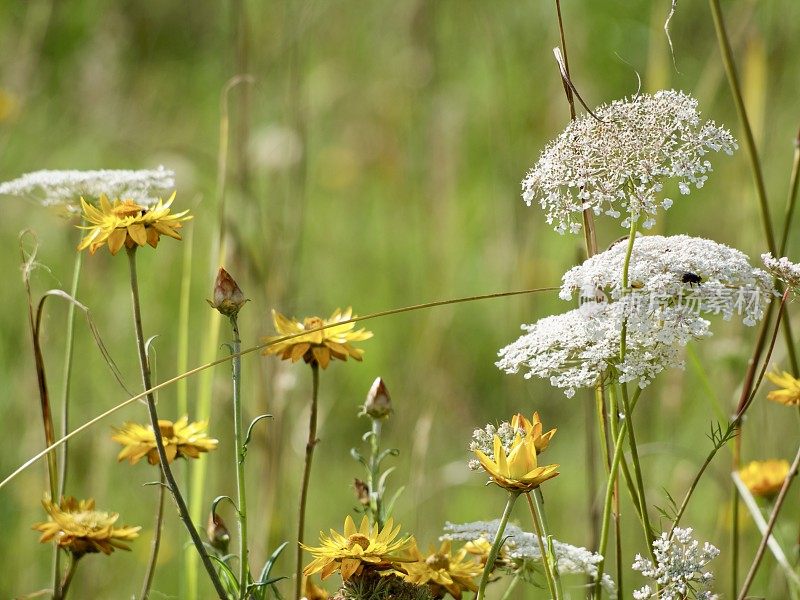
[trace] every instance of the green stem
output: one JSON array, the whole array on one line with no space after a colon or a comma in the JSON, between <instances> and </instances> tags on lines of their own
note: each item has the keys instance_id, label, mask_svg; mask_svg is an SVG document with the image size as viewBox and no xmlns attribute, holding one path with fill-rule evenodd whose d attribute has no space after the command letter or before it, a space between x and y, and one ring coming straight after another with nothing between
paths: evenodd
<instances>
[{"instance_id":1,"label":"green stem","mask_svg":"<svg viewBox=\"0 0 800 600\"><path fill-rule=\"evenodd\" d=\"M247 516L245 478L245 462L243 442L243 420L241 401L241 357L237 355L241 349L241 342L236 314L230 318L234 338L232 348L234 356L232 363L233 406L236 472L239 551L239 582L240 598L244 599L249 581L249 561L247 539Z\"/></svg>"},{"instance_id":2,"label":"green stem","mask_svg":"<svg viewBox=\"0 0 800 600\"><path fill-rule=\"evenodd\" d=\"M488 583L489 576L493 569L496 560L504 541L503 535L515 502L521 492L514 490L509 490L509 493L505 508L502 514L494 540L486 561L479 585L476 600L483 600L485 596L485 589Z\"/></svg>"},{"instance_id":3,"label":"green stem","mask_svg":"<svg viewBox=\"0 0 800 600\"><path fill-rule=\"evenodd\" d=\"M295 587L295 599L299 600L302 596L303 556L303 550L301 546L304 540L304 534L307 498L314 450L318 441L316 435L318 409L319 365L315 359L311 363L312 375L312 398L309 421L309 434L305 454L305 460L299 508L298 527L298 542L295 574L296 578Z\"/></svg>"},{"instance_id":4,"label":"green stem","mask_svg":"<svg viewBox=\"0 0 800 600\"><path fill-rule=\"evenodd\" d=\"M561 600L564 596L562 585L558 568L557 557L554 550L552 539L548 532L549 528L544 507L544 501L543 494L539 486L534 491L534 502L535 512L541 524L541 532L547 542L548 552L546 556L550 566L555 585L555 596L556 600ZM528 495L530 500L530 493Z\"/></svg>"},{"instance_id":5,"label":"green stem","mask_svg":"<svg viewBox=\"0 0 800 600\"><path fill-rule=\"evenodd\" d=\"M166 486L163 471L159 471L160 475L158 487L159 491L155 516L154 534L151 544L151 552L140 595L140 600L147 600L155 573L160 546L163 518Z\"/></svg>"},{"instance_id":6,"label":"green stem","mask_svg":"<svg viewBox=\"0 0 800 600\"><path fill-rule=\"evenodd\" d=\"M791 174L790 177L789 192L785 209L784 218L784 225L781 237L778 254L775 258L781 257L785 255L787 242L796 203L800 181L800 132L799 130L794 142L794 150Z\"/></svg>"},{"instance_id":7,"label":"green stem","mask_svg":"<svg viewBox=\"0 0 800 600\"><path fill-rule=\"evenodd\" d=\"M54 599L63 600L66 596L76 571L79 559L70 553L69 555L68 566L67 570L54 595Z\"/></svg>"},{"instance_id":8,"label":"green stem","mask_svg":"<svg viewBox=\"0 0 800 600\"><path fill-rule=\"evenodd\" d=\"M381 419L371 418L372 423L370 443L371 454L370 461L370 468L368 485L369 491L370 511L373 516L373 523L378 525L379 529L383 529L382 500L378 489L379 475L379 466L378 457L380 453L380 438L382 427Z\"/></svg>"},{"instance_id":9,"label":"green stem","mask_svg":"<svg viewBox=\"0 0 800 600\"><path fill-rule=\"evenodd\" d=\"M71 370L73 358L74 340L75 306L73 302L69 302L67 309L65 353L64 360L61 402L60 437L65 437L69 431L69 395L71 380ZM62 447L58 472L57 494L53 501L59 501L64 494L66 483L68 466L68 446L66 442ZM77 291L79 283L83 256L83 252L76 252L73 267L73 274L70 291L70 295L73 299L77 297ZM60 567L60 553L56 547L53 558L53 583L54 589L58 582Z\"/></svg>"},{"instance_id":10,"label":"green stem","mask_svg":"<svg viewBox=\"0 0 800 600\"><path fill-rule=\"evenodd\" d=\"M511 597L511 595L516 588L521 578L519 574L515 574L511 582L507 587L502 596L500 600L509 600Z\"/></svg>"},{"instance_id":11,"label":"green stem","mask_svg":"<svg viewBox=\"0 0 800 600\"><path fill-rule=\"evenodd\" d=\"M625 412L625 421L628 422L628 437L635 478L636 487L639 500L641 520L647 545L652 555L653 549L653 536L648 513L646 496L638 450L635 435L632 406L628 396L627 384L621 384L622 392L623 405ZM637 388L636 394L640 393L641 388Z\"/></svg>"},{"instance_id":12,"label":"green stem","mask_svg":"<svg viewBox=\"0 0 800 600\"><path fill-rule=\"evenodd\" d=\"M551 565L545 543L545 538L544 527L537 512L530 494L529 492L525 494L535 529L541 555L543 567L547 584L551 597L558 600L557 588L554 575L551 568Z\"/></svg>"},{"instance_id":13,"label":"green stem","mask_svg":"<svg viewBox=\"0 0 800 600\"><path fill-rule=\"evenodd\" d=\"M226 592L220 581L215 569L197 532L192 522L185 502L172 472L167 458L161 433L154 395L152 391L146 394L147 405L155 440L161 468L167 484L177 506L180 517L192 540L219 598L223 600L227 598ZM151 390L152 386L150 375L150 369L146 351L142 325L140 301L136 263L136 246L126 249L129 260L130 280L133 309L133 314L142 381L145 390Z\"/></svg>"}]
</instances>

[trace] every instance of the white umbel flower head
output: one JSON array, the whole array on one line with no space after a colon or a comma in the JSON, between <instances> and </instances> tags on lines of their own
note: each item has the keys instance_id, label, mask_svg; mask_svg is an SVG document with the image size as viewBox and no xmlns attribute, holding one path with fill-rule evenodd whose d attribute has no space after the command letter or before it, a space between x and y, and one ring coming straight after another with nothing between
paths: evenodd
<instances>
[{"instance_id":1,"label":"white umbel flower head","mask_svg":"<svg viewBox=\"0 0 800 600\"><path fill-rule=\"evenodd\" d=\"M580 213L587 208L595 213L623 219L622 225L628 227L632 219L643 217L643 227L651 227L659 207L666 209L673 203L669 198L658 199L665 180L675 179L682 195L703 186L712 167L707 155L710 151L732 153L738 146L729 131L713 122L700 120L696 100L684 92L671 90L615 101L597 108L593 115L585 115L572 121L560 136L543 151L537 163L522 180L522 197L528 206L537 200L547 214L547 221L559 233L580 231L582 219Z\"/></svg>"},{"instance_id":2,"label":"white umbel flower head","mask_svg":"<svg viewBox=\"0 0 800 600\"><path fill-rule=\"evenodd\" d=\"M563 314L546 317L531 325L521 325L526 333L517 340L499 351L498 368L510 374L525 370L524 378L536 376L546 379L555 387L562 388L568 397L574 395L576 388L593 387L608 368L613 366L618 374L620 382L637 381L640 388L646 387L660 371L672 367L684 367L680 351L691 339L698 339L711 335L708 321L691 312L669 305L655 307L656 313L630 310L626 302L621 302L587 304ZM618 362L623 319L627 322L626 344L627 348L624 362Z\"/></svg>"},{"instance_id":3,"label":"white umbel flower head","mask_svg":"<svg viewBox=\"0 0 800 600\"><path fill-rule=\"evenodd\" d=\"M660 588L659 600L682 600L690 598L700 600L713 600L719 597L709 590L714 577L712 573L705 570L709 562L718 556L721 551L706 541L701 547L699 542L692 538L693 529L675 528L672 536L665 532L653 542L656 563L637 554L632 567L635 571L639 571L646 577L653 579ZM633 597L637 600L644 600L656 597L655 593L649 584L633 592Z\"/></svg>"},{"instance_id":4,"label":"white umbel flower head","mask_svg":"<svg viewBox=\"0 0 800 600\"><path fill-rule=\"evenodd\" d=\"M771 253L764 253L761 257L767 271L775 277L782 281L796 293L800 293L800 264L791 262L786 256L778 259L774 258Z\"/></svg>"},{"instance_id":5,"label":"white umbel flower head","mask_svg":"<svg viewBox=\"0 0 800 600\"><path fill-rule=\"evenodd\" d=\"M504 532L506 539L504 549L511 561L510 567L515 574L523 574L542 561L539 538L533 533L524 531L514 524L509 523ZM553 539L553 544L559 573L581 574L596 578L598 573L597 564L603 560L602 556L582 547L578 547ZM492 520L458 524L447 522L441 540L452 540L468 542L482 539L494 539L500 520ZM616 598L616 585L609 575L604 573L601 584L610 598Z\"/></svg>"},{"instance_id":6,"label":"white umbel flower head","mask_svg":"<svg viewBox=\"0 0 800 600\"><path fill-rule=\"evenodd\" d=\"M494 436L497 435L500 439L503 448L507 455L512 448L514 440L517 436L524 437L526 432L521 428L515 428L509 422L505 421L496 426L490 423L484 429L475 429L469 447L470 452L478 450L489 456L493 456L494 452ZM483 469L480 463L477 459L471 459L468 463L470 470L477 471Z\"/></svg>"},{"instance_id":7,"label":"white umbel flower head","mask_svg":"<svg viewBox=\"0 0 800 600\"><path fill-rule=\"evenodd\" d=\"M169 195L175 186L175 172L160 166L156 169L144 170L91 170L87 171L69 170L43 170L29 173L11 181L0 183L0 195L22 196L38 200L45 206L64 208L70 212L80 212L80 197L89 201L105 195L111 198L130 199L143 206L148 207L157 203L161 198Z\"/></svg>"},{"instance_id":8,"label":"white umbel flower head","mask_svg":"<svg viewBox=\"0 0 800 600\"><path fill-rule=\"evenodd\" d=\"M710 240L682 235L669 236L639 236L635 239L629 267L628 290L622 288L622 272L628 242L621 241L570 270L563 276L560 297L569 301L575 292L594 298L599 290L610 301L625 299L631 309L651 311L658 305L670 305L697 313L720 314L728 321L735 313L741 315L744 323L751 326L763 317L764 309L775 293L771 278L765 271L751 266L748 257L741 251Z\"/></svg>"}]
</instances>

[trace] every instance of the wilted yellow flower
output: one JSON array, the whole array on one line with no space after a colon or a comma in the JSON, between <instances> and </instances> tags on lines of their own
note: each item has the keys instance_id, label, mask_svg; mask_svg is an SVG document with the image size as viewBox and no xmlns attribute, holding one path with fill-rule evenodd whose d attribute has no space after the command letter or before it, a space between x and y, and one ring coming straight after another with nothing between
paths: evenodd
<instances>
[{"instance_id":1,"label":"wilted yellow flower","mask_svg":"<svg viewBox=\"0 0 800 600\"><path fill-rule=\"evenodd\" d=\"M511 424L512 428L524 430L526 434L533 432L534 441L537 453L542 453L548 446L550 441L555 434L557 430L556 428L550 430L542 435L543 426L538 413L534 411L531 422L522 414L518 413L512 417Z\"/></svg>"},{"instance_id":2,"label":"wilted yellow flower","mask_svg":"<svg viewBox=\"0 0 800 600\"><path fill-rule=\"evenodd\" d=\"M100 208L93 206L81 198L82 214L89 225L80 227L89 231L78 246L78 250L83 250L88 247L91 254L107 243L111 254L115 255L123 246L130 248L147 244L156 247L162 234L180 241L181 237L177 230L182 227L182 222L192 218L187 214L188 210L170 215L170 207L175 197L174 192L166 203L161 200L153 207L144 207L129 199L123 200L116 199L112 204L104 194L100 198Z\"/></svg>"},{"instance_id":3,"label":"wilted yellow flower","mask_svg":"<svg viewBox=\"0 0 800 600\"><path fill-rule=\"evenodd\" d=\"M493 444L493 458L489 458L485 453L478 449L473 450L480 463L496 484L511 491L528 492L539 486L543 482L558 475L557 464L538 466L534 433L532 429L523 437L517 434L508 453L504 449L500 437L495 434Z\"/></svg>"},{"instance_id":4,"label":"wilted yellow flower","mask_svg":"<svg viewBox=\"0 0 800 600\"><path fill-rule=\"evenodd\" d=\"M403 561L404 558L394 554L403 550L410 545L412 537L396 539L401 527L393 527L393 521L390 517L381 531L377 525L370 527L367 516L364 516L357 530L353 520L348 514L344 523L344 536L330 529L330 538L320 531L320 547L311 547L301 544L303 548L311 553L316 558L304 569L303 574L307 576L320 572L323 580L336 571L340 572L344 582L355 574L360 574L365 567L377 571L391 569L394 562Z\"/></svg>"},{"instance_id":5,"label":"wilted yellow flower","mask_svg":"<svg viewBox=\"0 0 800 600\"><path fill-rule=\"evenodd\" d=\"M775 372L765 374L770 381L782 389L773 390L767 394L767 399L789 406L795 406L800 405L800 381L784 370L783 373Z\"/></svg>"},{"instance_id":6,"label":"wilted yellow flower","mask_svg":"<svg viewBox=\"0 0 800 600\"><path fill-rule=\"evenodd\" d=\"M763 461L752 461L739 470L739 475L742 481L753 495L768 498L772 497L779 492L789 472L790 466L788 461L775 459Z\"/></svg>"},{"instance_id":7,"label":"wilted yellow flower","mask_svg":"<svg viewBox=\"0 0 800 600\"><path fill-rule=\"evenodd\" d=\"M262 352L266 355L273 354L280 355L281 359L296 362L302 358L307 363L317 362L323 369L327 367L331 359L347 360L348 356L361 362L364 351L353 346L351 342L363 341L372 337L373 333L364 329L355 330L355 321L305 334L268 346ZM296 320L287 318L273 309L272 313L275 329L281 335L264 338L267 343L289 335L298 334L327 325L349 320L356 317L352 313L352 307L342 311L338 308L327 320L314 316L305 318L302 323Z\"/></svg>"},{"instance_id":8,"label":"wilted yellow flower","mask_svg":"<svg viewBox=\"0 0 800 600\"><path fill-rule=\"evenodd\" d=\"M198 458L201 452L208 452L217 448L218 439L209 438L205 431L208 424L207 420L198 422L188 423L188 417L184 416L174 423L168 420L158 420L165 451L170 464L176 457L193 458ZM117 461L129 460L133 465L146 456L151 465L159 464L159 459L153 427L149 424L145 425L134 423L127 423L120 429L111 438L125 447L118 453Z\"/></svg>"},{"instance_id":9,"label":"wilted yellow flower","mask_svg":"<svg viewBox=\"0 0 800 600\"><path fill-rule=\"evenodd\" d=\"M35 524L32 528L41 532L40 542L45 543L52 541L78 558L87 553L103 552L108 555L116 549L130 550L125 543L138 537L141 527L114 527L119 514L95 510L95 503L93 499L77 500L73 497L64 497L58 505L47 499L43 500L43 505L49 516L48 521Z\"/></svg>"},{"instance_id":10,"label":"wilted yellow flower","mask_svg":"<svg viewBox=\"0 0 800 600\"><path fill-rule=\"evenodd\" d=\"M411 547L410 556L415 562L407 562L397 566L405 573L404 580L417 585L428 585L434 598L443 598L448 591L455 599L460 599L464 590L477 591L474 579L482 573L482 566L475 561L466 559L467 551L463 548L454 555L451 554L451 541L445 540L438 550L430 549L428 555L422 555L415 542Z\"/></svg>"}]
</instances>

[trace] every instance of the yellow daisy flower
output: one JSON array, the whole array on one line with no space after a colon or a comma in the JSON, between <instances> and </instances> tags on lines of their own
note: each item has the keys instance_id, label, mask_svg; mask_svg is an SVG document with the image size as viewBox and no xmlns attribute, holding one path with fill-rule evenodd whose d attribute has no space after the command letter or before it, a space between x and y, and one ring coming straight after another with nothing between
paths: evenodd
<instances>
[{"instance_id":1,"label":"yellow daisy flower","mask_svg":"<svg viewBox=\"0 0 800 600\"><path fill-rule=\"evenodd\" d=\"M189 423L188 417L184 416L174 423L168 420L159 420L159 425L168 462L172 463L176 457L193 458L198 458L200 453L215 450L218 444L218 439L209 438L205 431L208 424L208 420ZM117 461L129 460L131 464L135 464L145 456L151 465L159 464L159 458L153 429L150 424L142 425L135 423L127 423L120 429L111 438L125 447L118 453Z\"/></svg>"},{"instance_id":2,"label":"yellow daisy flower","mask_svg":"<svg viewBox=\"0 0 800 600\"><path fill-rule=\"evenodd\" d=\"M363 341L372 337L373 333L364 329L355 330L355 321L301 335L266 347L263 351L263 355L278 354L281 359L296 362L302 358L307 364L316 361L324 370L333 358L344 361L349 357L361 362L364 351L353 346L351 342ZM338 308L327 320L313 316L304 318L302 323L294 319L290 319L273 309L272 313L275 329L281 335L264 338L264 342L270 342L288 335L298 334L327 325L349 320L356 317L352 313L352 307L342 311Z\"/></svg>"},{"instance_id":3,"label":"yellow daisy flower","mask_svg":"<svg viewBox=\"0 0 800 600\"><path fill-rule=\"evenodd\" d=\"M742 481L752 494L755 496L770 498L776 495L780 490L789 472L790 466L789 462L785 460L774 460L752 461L739 470L739 475Z\"/></svg>"},{"instance_id":4,"label":"yellow daisy flower","mask_svg":"<svg viewBox=\"0 0 800 600\"><path fill-rule=\"evenodd\" d=\"M428 585L434 598L442 598L449 592L456 600L460 600L464 590L477 591L474 579L482 573L482 565L472 560L466 560L467 550L461 549L455 555L451 555L451 541L445 540L438 550L430 549L427 556L422 554L414 542L409 553L415 562L405 562L397 567L405 572L404 580L417 585Z\"/></svg>"},{"instance_id":5,"label":"yellow daisy flower","mask_svg":"<svg viewBox=\"0 0 800 600\"><path fill-rule=\"evenodd\" d=\"M42 532L40 542L45 543L53 541L60 547L70 552L78 559L86 553L101 552L108 555L116 549L130 550L125 543L138 537L141 527L114 527L119 514L95 510L95 503L93 499L77 500L73 497L64 497L58 505L47 499L43 500L43 505L49 516L48 521L35 524L32 529Z\"/></svg>"},{"instance_id":6,"label":"yellow daisy flower","mask_svg":"<svg viewBox=\"0 0 800 600\"><path fill-rule=\"evenodd\" d=\"M381 531L377 525L370 527L367 516L364 516L357 530L352 517L346 516L343 535L330 529L330 538L320 531L320 547L311 547L301 544L302 548L310 552L316 558L304 569L303 574L309 576L321 571L321 579L325 579L338 570L341 574L343 581L347 581L355 574L361 574L365 567L377 571L392 569L393 562L402 562L405 558L393 554L408 548L412 541L411 537L396 539L401 528L399 525L393 528L393 521L390 517Z\"/></svg>"},{"instance_id":7,"label":"yellow daisy flower","mask_svg":"<svg viewBox=\"0 0 800 600\"><path fill-rule=\"evenodd\" d=\"M100 197L100 208L93 206L81 198L82 214L89 225L80 227L89 231L77 246L79 251L88 248L92 255L106 243L113 256L124 246L128 247L150 245L155 248L162 234L180 241L181 237L177 230L182 227L182 222L192 218L187 214L188 210L170 215L170 207L175 197L174 192L167 202L160 200L154 207L146 208L129 199L123 200L116 199L113 203L104 195Z\"/></svg>"},{"instance_id":8,"label":"yellow daisy flower","mask_svg":"<svg viewBox=\"0 0 800 600\"><path fill-rule=\"evenodd\" d=\"M495 434L493 442L493 458L490 458L480 450L474 450L476 457L495 483L500 486L512 491L523 492L528 492L536 488L543 482L558 475L557 469L559 465L555 464L540 467L537 462L536 441L534 432L532 430L523 437L517 434L508 453L504 449L500 437Z\"/></svg>"},{"instance_id":9,"label":"yellow daisy flower","mask_svg":"<svg viewBox=\"0 0 800 600\"><path fill-rule=\"evenodd\" d=\"M512 417L511 426L515 429L520 429L524 430L526 434L533 432L535 446L537 454L542 453L548 446L550 441L555 434L557 430L556 428L550 430L542 435L543 426L538 412L534 412L530 421L522 414L518 413Z\"/></svg>"},{"instance_id":10,"label":"yellow daisy flower","mask_svg":"<svg viewBox=\"0 0 800 600\"><path fill-rule=\"evenodd\" d=\"M800 380L795 378L789 373L785 371L781 373L775 372L765 374L770 381L781 389L773 390L767 394L767 399L789 406L795 406L800 405Z\"/></svg>"}]
</instances>

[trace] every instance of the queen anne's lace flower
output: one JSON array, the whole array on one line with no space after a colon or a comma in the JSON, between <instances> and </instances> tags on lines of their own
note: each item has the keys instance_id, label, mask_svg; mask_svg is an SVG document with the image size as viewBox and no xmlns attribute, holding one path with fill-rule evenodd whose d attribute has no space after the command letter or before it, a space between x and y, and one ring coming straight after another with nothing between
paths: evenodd
<instances>
[{"instance_id":1,"label":"queen anne's lace flower","mask_svg":"<svg viewBox=\"0 0 800 600\"><path fill-rule=\"evenodd\" d=\"M656 563L637 554L632 567L635 571L639 571L646 577L654 579L660 588L659 600L682 600L690 598L701 600L713 600L719 597L708 590L713 579L713 574L705 570L707 564L721 553L718 549L706 541L701 548L698 541L692 538L692 528L675 528L672 537L666 532L653 542ZM645 600L656 596L650 585L646 585L632 593L635 600Z\"/></svg>"},{"instance_id":2,"label":"queen anne's lace flower","mask_svg":"<svg viewBox=\"0 0 800 600\"><path fill-rule=\"evenodd\" d=\"M538 537L532 533L524 531L514 524L507 524L504 534L507 538L502 550L510 560L508 566L513 572L523 574L532 569L537 563L541 563L542 559ZM582 574L597 577L597 564L602 561L602 556L581 547L577 547L554 539L553 544L559 573ZM493 520L459 524L445 523L443 539L470 542L480 539L494 539L500 520ZM614 581L605 573L602 579L602 585L611 598L616 598L616 587Z\"/></svg>"},{"instance_id":3,"label":"queen anne's lace flower","mask_svg":"<svg viewBox=\"0 0 800 600\"><path fill-rule=\"evenodd\" d=\"M711 335L708 321L693 313L674 306L657 306L651 311L631 311L625 302L587 304L563 314L546 317L531 325L521 325L526 334L499 351L498 367L507 373L516 373L521 369L526 369L525 378L536 376L549 380L551 385L564 389L568 397L574 395L575 388L594 387L603 372L611 366L615 367L621 382L637 381L640 387L645 388L659 372L666 368L684 366L679 350L690 341ZM618 360L623 316L627 323L625 359L621 364Z\"/></svg>"},{"instance_id":4,"label":"queen anne's lace flower","mask_svg":"<svg viewBox=\"0 0 800 600\"><path fill-rule=\"evenodd\" d=\"M543 151L538 161L522 182L522 198L530 206L535 199L547 213L547 220L559 233L580 231L581 213L586 208L618 219L624 213L623 226L627 227L632 219L645 215L644 228L652 226L658 207L670 208L672 199L657 200L665 179L676 179L681 194L689 194L692 186L701 188L712 168L705 155L710 151L723 151L730 155L738 146L728 130L710 121L701 121L695 99L683 92L670 90L640 95L631 100L619 100L597 108L593 113L572 121L562 134Z\"/></svg>"},{"instance_id":5,"label":"queen anne's lace flower","mask_svg":"<svg viewBox=\"0 0 800 600\"><path fill-rule=\"evenodd\" d=\"M103 195L114 198L130 199L146 207L156 204L161 197L168 196L175 186L175 173L159 165L158 169L144 170L97 170L85 171L69 170L65 171L51 170L43 170L29 173L11 181L0 183L0 195L8 195L30 197L37 199L44 205L62 207L72 212L78 212L80 208L79 199L82 197L88 200L97 199Z\"/></svg>"},{"instance_id":6,"label":"queen anne's lace flower","mask_svg":"<svg viewBox=\"0 0 800 600\"><path fill-rule=\"evenodd\" d=\"M766 253L761 255L762 260L766 268L773 276L782 281L796 293L800 293L800 264L791 262L786 256L778 259L774 258L771 253Z\"/></svg>"},{"instance_id":7,"label":"queen anne's lace flower","mask_svg":"<svg viewBox=\"0 0 800 600\"><path fill-rule=\"evenodd\" d=\"M762 318L765 307L775 292L770 276L762 270L751 266L748 257L740 251L725 245L706 239L681 235L667 236L639 236L635 239L629 267L629 289L623 289L621 278L627 245L625 241L614 244L607 250L590 258L581 265L574 267L564 275L560 295L561 299L570 300L575 292L593 299L600 290L607 299L615 301L624 298L633 310L652 310L653 306L668 304L681 307L690 312L721 314L727 321L735 313L742 315L744 324L752 326Z\"/></svg>"},{"instance_id":8,"label":"queen anne's lace flower","mask_svg":"<svg viewBox=\"0 0 800 600\"><path fill-rule=\"evenodd\" d=\"M485 428L474 430L472 440L469 445L469 450L472 452L479 450L490 456L493 454L493 450L494 436L496 435L500 438L503 450L507 453L510 452L513 443L516 436L525 436L525 429L512 427L509 422L505 421L498 426L489 423ZM469 468L474 471L478 471L482 469L480 462L476 459L469 460Z\"/></svg>"}]
</instances>

